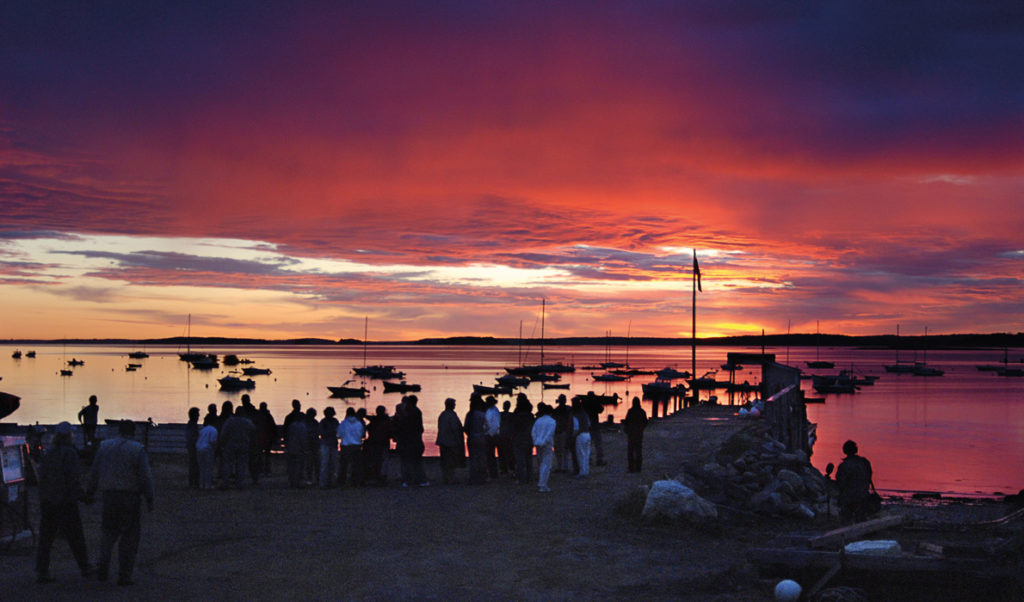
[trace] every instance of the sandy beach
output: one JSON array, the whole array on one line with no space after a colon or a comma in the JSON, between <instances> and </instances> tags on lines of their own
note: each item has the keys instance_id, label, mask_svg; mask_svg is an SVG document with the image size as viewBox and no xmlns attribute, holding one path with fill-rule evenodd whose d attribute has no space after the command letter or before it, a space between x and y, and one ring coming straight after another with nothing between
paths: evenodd
<instances>
[{"instance_id":1,"label":"sandy beach","mask_svg":"<svg viewBox=\"0 0 1024 602\"><path fill-rule=\"evenodd\" d=\"M154 456L153 465L157 493L154 512L146 514L134 585L125 587L80 578L65 542L56 541L51 571L57 582L36 585L30 549L0 554L4 600L121 598L142 599L513 599L522 600L617 599L768 600L777 579L762 578L744 556L747 548L768 545L782 534L823 530L836 526L831 519L725 518L707 526L645 525L635 516L615 511L616 501L638 485L682 473L684 466L705 461L725 440L749 424L733 416L734 408L700 406L651 423L646 434L644 471L639 475L626 472L624 434L605 434L607 466L596 467L587 479L554 473L549 495L503 478L480 486L458 485L403 489L395 480L385 487L289 490L280 457L272 476L245 490L198 491L187 489L185 456ZM82 509L91 560L99 549L99 503ZM990 504L973 511L972 518L994 518L1004 511L1001 504ZM432 480L440 478L437 464L429 460L426 471ZM389 473L397 475L397 461L389 461Z\"/></svg>"}]
</instances>

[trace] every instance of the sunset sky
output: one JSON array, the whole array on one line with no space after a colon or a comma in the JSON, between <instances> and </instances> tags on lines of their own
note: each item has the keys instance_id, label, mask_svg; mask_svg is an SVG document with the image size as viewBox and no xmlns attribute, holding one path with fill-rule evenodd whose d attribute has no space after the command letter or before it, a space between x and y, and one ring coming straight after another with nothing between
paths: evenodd
<instances>
[{"instance_id":1,"label":"sunset sky","mask_svg":"<svg viewBox=\"0 0 1024 602\"><path fill-rule=\"evenodd\" d=\"M191 313L193 336L362 338L365 316L374 340L470 335L536 335L541 299L548 300L547 336L690 336L692 249L699 255L704 291L698 296L698 336L815 331L856 334L924 332L1024 332L1024 3L1011 2L705 2L123 2L95 3L6 2L0 18L0 338L180 336Z\"/></svg>"}]
</instances>

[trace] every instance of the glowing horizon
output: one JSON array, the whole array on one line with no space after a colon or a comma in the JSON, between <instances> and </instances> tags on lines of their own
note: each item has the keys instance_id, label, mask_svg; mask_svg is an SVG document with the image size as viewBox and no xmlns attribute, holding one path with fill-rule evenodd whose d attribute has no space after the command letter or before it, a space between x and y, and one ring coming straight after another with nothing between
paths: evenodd
<instances>
[{"instance_id":1,"label":"glowing horizon","mask_svg":"<svg viewBox=\"0 0 1024 602\"><path fill-rule=\"evenodd\" d=\"M189 313L196 336L361 338L366 315L375 341L468 335L510 337L538 319L540 299L548 299L547 335L690 336L692 251L698 254L705 288L698 298L698 337L794 332L865 334L904 334L1024 331L1024 208L1024 21L1018 9L853 3L780 6L703 3L594 3L502 6L455 3L436 8L399 0L359 7L226 4L215 10L199 3L98 12L84 6L58 12L29 4L10 9L0 50L0 237L1 338L164 338L178 335Z\"/></svg>"}]
</instances>

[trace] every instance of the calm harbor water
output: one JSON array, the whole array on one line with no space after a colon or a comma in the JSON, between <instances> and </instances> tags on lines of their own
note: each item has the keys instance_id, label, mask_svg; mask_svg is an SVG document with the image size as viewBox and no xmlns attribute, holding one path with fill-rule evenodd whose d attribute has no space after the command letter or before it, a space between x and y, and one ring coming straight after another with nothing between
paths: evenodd
<instances>
[{"instance_id":1,"label":"calm harbor water","mask_svg":"<svg viewBox=\"0 0 1024 602\"><path fill-rule=\"evenodd\" d=\"M873 462L876 487L892 491L934 491L967 495L1017 492L1024 487L1024 378L1010 378L976 370L975 365L1001 363L1003 350L929 351L927 362L946 371L942 378L887 374L882 365L896 360L895 352L846 348L769 348L779 361L802 367L817 354L843 368L880 376L876 384L853 394L828 395L826 403L808 405L808 418L818 425L813 463L819 468L842 459L841 446L846 439L858 440L862 453ZM236 403L243 392L220 392L217 379L235 370L225 366L202 372L179 360L177 347L149 347L150 358L130 361L127 355L135 347L39 345L20 349L36 351L36 358L12 359L13 346L0 346L0 390L22 397L22 408L5 420L23 423L73 421L91 393L99 397L101 419L121 417L161 422L185 422L187 409L230 400ZM357 381L351 369L364 364L362 346L224 346L197 351L234 354L255 361L251 366L272 369L271 375L250 377L257 383L250 395L255 403L265 401L279 421L289 411L292 398L321 412L325 408L365 407L370 411L383 404L391 414L402 395L383 392L379 381ZM519 361L519 349L505 347L390 345L368 347L367 363L393 365L407 373L407 382L421 384L420 406L423 410L428 448L432 448L436 419L446 397L455 397L459 414L465 414L473 383L494 384L494 378ZM574 363L578 371L563 376L571 390L543 390L538 382L525 389L531 401L553 403L558 394L615 393L626 399L641 395L641 384L654 376L635 376L631 381L614 383L593 382L590 375L600 371L581 369L609 359L608 349L596 347L547 347L544 360ZM629 348L611 350L610 358L646 370L669 366L690 369L690 348L684 346ZM729 351L757 352L751 348L699 347L697 361L698 373L718 368ZM371 391L366 399L331 399L327 387L347 382L352 386L363 384ZM84 361L70 377L58 374L73 357ZM737 373L737 381L758 382L759 373L749 369ZM628 402L606 408L619 421L626 413ZM526 351L525 364L540 361L537 348ZM1019 363L1024 350L1010 349L1008 358ZM125 371L129 361L143 364L137 371ZM719 403L728 403L728 394L719 390ZM903 352L902 360L914 360L912 352ZM803 381L809 395L814 395L810 381Z\"/></svg>"}]
</instances>

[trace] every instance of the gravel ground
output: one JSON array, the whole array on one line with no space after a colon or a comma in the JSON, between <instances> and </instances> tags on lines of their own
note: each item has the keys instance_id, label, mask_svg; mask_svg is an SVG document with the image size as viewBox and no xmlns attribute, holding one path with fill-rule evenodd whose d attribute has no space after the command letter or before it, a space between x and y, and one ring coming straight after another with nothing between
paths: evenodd
<instances>
[{"instance_id":1,"label":"gravel ground","mask_svg":"<svg viewBox=\"0 0 1024 602\"><path fill-rule=\"evenodd\" d=\"M31 549L0 554L0 600L115 598L136 599L380 599L557 600L641 598L647 600L769 600L776 579L761 578L743 555L749 546L765 546L794 531L820 532L837 526L828 519L801 523L730 513L714 525L698 528L682 525L643 525L636 516L614 511L616 503L641 484L681 473L683 464L701 462L746 424L732 417L730 408L701 407L652 422L646 435L644 472L639 475L626 473L624 434L605 433L607 466L597 467L585 480L558 473L551 477L552 493L543 494L504 478L480 486L458 485L403 489L395 481L384 487L292 490L286 486L283 462L277 464L273 475L247 490L189 491L184 457L157 457L153 463L158 492L155 510L145 516L134 586L123 587L80 578L64 541L55 542L52 570L56 583L35 584ZM99 549L99 503L82 509L91 559ZM990 504L984 519L1001 515L1001 505ZM957 521L977 520L977 511L965 510ZM437 465L428 460L428 477L439 478ZM397 475L397 461L389 461L389 472Z\"/></svg>"}]
</instances>

